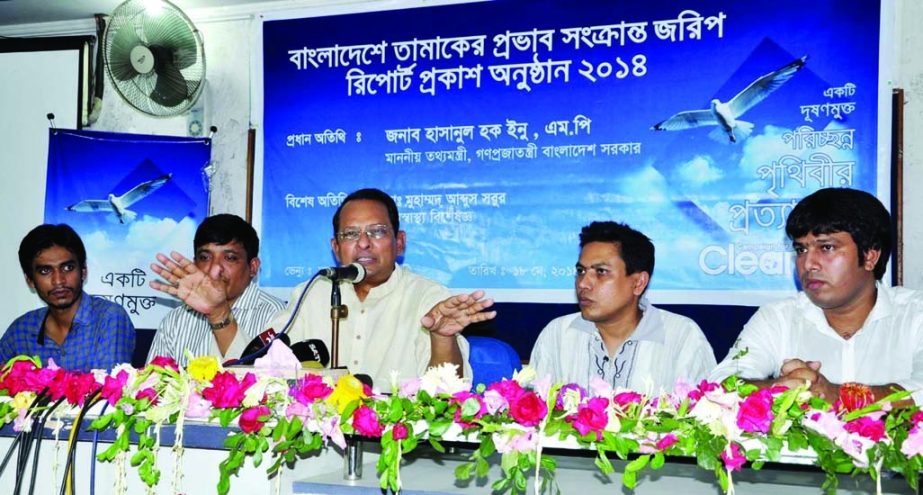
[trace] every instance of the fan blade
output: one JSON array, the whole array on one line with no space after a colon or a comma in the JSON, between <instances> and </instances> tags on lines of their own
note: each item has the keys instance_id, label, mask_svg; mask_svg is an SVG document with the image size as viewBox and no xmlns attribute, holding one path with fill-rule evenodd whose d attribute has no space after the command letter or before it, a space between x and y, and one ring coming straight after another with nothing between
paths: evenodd
<instances>
[{"instance_id":1,"label":"fan blade","mask_svg":"<svg viewBox=\"0 0 923 495\"><path fill-rule=\"evenodd\" d=\"M129 23L119 27L112 38L108 53L108 64L111 75L115 78L122 81L128 80L138 74L131 64L130 56L132 49L142 43L140 39L136 34L133 25Z\"/></svg>"},{"instance_id":2,"label":"fan blade","mask_svg":"<svg viewBox=\"0 0 923 495\"><path fill-rule=\"evenodd\" d=\"M180 69L188 67L195 63L197 59L198 44L192 23L186 20L182 14L171 10L165 10L162 14L154 17L144 16L143 23L145 35L149 43L169 48L172 53L172 63Z\"/></svg>"},{"instance_id":3,"label":"fan blade","mask_svg":"<svg viewBox=\"0 0 923 495\"><path fill-rule=\"evenodd\" d=\"M188 96L188 91L185 79L179 69L169 61L162 61L155 70L157 74L157 83L153 91L150 96L156 103L166 107L173 107L178 105L184 101Z\"/></svg>"}]
</instances>

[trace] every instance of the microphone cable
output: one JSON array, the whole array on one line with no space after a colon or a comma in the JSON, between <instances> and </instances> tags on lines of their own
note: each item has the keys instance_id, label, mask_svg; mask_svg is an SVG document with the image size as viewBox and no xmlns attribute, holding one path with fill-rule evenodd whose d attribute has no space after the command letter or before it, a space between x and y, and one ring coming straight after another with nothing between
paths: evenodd
<instances>
[{"instance_id":1,"label":"microphone cable","mask_svg":"<svg viewBox=\"0 0 923 495\"><path fill-rule=\"evenodd\" d=\"M30 406L27 411L27 417L31 416L32 422L32 427L28 432L24 430L16 437L19 440L14 491L14 493L19 493L28 464L28 459L41 416L32 414L35 410L48 404L51 399L44 394L48 391L47 386ZM4 464L0 469L4 469L6 461L5 459Z\"/></svg>"},{"instance_id":2,"label":"microphone cable","mask_svg":"<svg viewBox=\"0 0 923 495\"><path fill-rule=\"evenodd\" d=\"M64 396L55 402L50 408L46 410L41 419L37 432L38 432L37 437L34 441L35 445L35 449L33 457L33 462L30 483L28 494L33 495L37 477L38 464L40 459L40 451L42 442L44 438L44 431L45 425L50 416L65 399Z\"/></svg>"},{"instance_id":3,"label":"microphone cable","mask_svg":"<svg viewBox=\"0 0 923 495\"><path fill-rule=\"evenodd\" d=\"M269 348L269 347L279 336L287 333L300 310L308 290L322 273L322 271L318 271L305 285L298 297L295 305L290 316L280 332L268 343L258 350L244 356L237 360L237 364L247 364Z\"/></svg>"},{"instance_id":4,"label":"microphone cable","mask_svg":"<svg viewBox=\"0 0 923 495\"><path fill-rule=\"evenodd\" d=\"M96 461L99 435L99 429L93 431L93 438L91 450L90 478L90 495L95 495L95 478L97 463ZM99 415L100 417L104 415L109 403L105 401Z\"/></svg>"},{"instance_id":5,"label":"microphone cable","mask_svg":"<svg viewBox=\"0 0 923 495\"><path fill-rule=\"evenodd\" d=\"M86 401L74 420L68 442L67 451L67 461L65 467L65 472L61 487L60 495L73 494L75 483L75 471L74 467L76 452L78 432L82 425L83 420L88 410L101 400L101 388L86 398Z\"/></svg>"}]
</instances>

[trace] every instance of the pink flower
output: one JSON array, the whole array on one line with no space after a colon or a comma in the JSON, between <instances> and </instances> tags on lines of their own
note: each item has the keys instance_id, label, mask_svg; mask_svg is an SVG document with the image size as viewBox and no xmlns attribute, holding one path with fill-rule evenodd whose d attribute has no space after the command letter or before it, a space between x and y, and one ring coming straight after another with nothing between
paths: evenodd
<instances>
[{"instance_id":1,"label":"pink flower","mask_svg":"<svg viewBox=\"0 0 923 495\"><path fill-rule=\"evenodd\" d=\"M606 410L609 403L608 399L599 397L595 397L588 400L585 404L581 404L578 408L577 414L566 419L572 421L574 427L582 436L586 435L590 432L595 432L598 441L602 439L601 433L608 423L608 416Z\"/></svg>"},{"instance_id":2,"label":"pink flower","mask_svg":"<svg viewBox=\"0 0 923 495\"><path fill-rule=\"evenodd\" d=\"M689 392L688 397L692 400L697 401L701 399L705 393L717 390L720 386L719 384L702 380L698 385L696 390Z\"/></svg>"},{"instance_id":3,"label":"pink flower","mask_svg":"<svg viewBox=\"0 0 923 495\"><path fill-rule=\"evenodd\" d=\"M538 395L530 391L526 391L518 397L510 402L510 415L516 422L523 426L537 426L547 414L547 404Z\"/></svg>"},{"instance_id":4,"label":"pink flower","mask_svg":"<svg viewBox=\"0 0 923 495\"><path fill-rule=\"evenodd\" d=\"M401 383L398 395L403 398L415 398L421 386L422 382L419 377L414 377L416 378L409 379Z\"/></svg>"},{"instance_id":5,"label":"pink flower","mask_svg":"<svg viewBox=\"0 0 923 495\"><path fill-rule=\"evenodd\" d=\"M178 371L179 367L176 362L172 357L164 356L157 356L148 364L151 365L158 366L165 369L171 369L174 371Z\"/></svg>"},{"instance_id":6,"label":"pink flower","mask_svg":"<svg viewBox=\"0 0 923 495\"><path fill-rule=\"evenodd\" d=\"M918 425L914 425L910 430L900 449L903 454L909 458L918 455L923 455L923 430ZM920 414L920 412L913 414L915 415Z\"/></svg>"},{"instance_id":7,"label":"pink flower","mask_svg":"<svg viewBox=\"0 0 923 495\"><path fill-rule=\"evenodd\" d=\"M402 423L395 423L392 429L392 436L393 440L398 441L408 438L408 430L407 426Z\"/></svg>"},{"instance_id":8,"label":"pink flower","mask_svg":"<svg viewBox=\"0 0 923 495\"><path fill-rule=\"evenodd\" d=\"M923 422L923 411L916 411L911 417L911 421L915 424L919 424L919 423Z\"/></svg>"},{"instance_id":9,"label":"pink flower","mask_svg":"<svg viewBox=\"0 0 923 495\"><path fill-rule=\"evenodd\" d=\"M485 405L489 414L496 414L509 406L508 402L497 390L486 390L483 396Z\"/></svg>"},{"instance_id":10,"label":"pink flower","mask_svg":"<svg viewBox=\"0 0 923 495\"><path fill-rule=\"evenodd\" d=\"M884 422L866 416L847 422L844 427L846 431L857 434L870 440L877 442L886 437Z\"/></svg>"},{"instance_id":11,"label":"pink flower","mask_svg":"<svg viewBox=\"0 0 923 495\"><path fill-rule=\"evenodd\" d=\"M499 382L495 382L487 387L487 391L496 391L509 403L511 403L525 393L525 391L518 382L508 379L504 379Z\"/></svg>"},{"instance_id":12,"label":"pink flower","mask_svg":"<svg viewBox=\"0 0 923 495\"><path fill-rule=\"evenodd\" d=\"M734 443L730 443L728 448L723 450L720 456L723 461L726 468L733 471L740 471L742 465L746 462L746 458L742 453L738 444ZM730 450L730 454L728 454L728 450Z\"/></svg>"},{"instance_id":13,"label":"pink flower","mask_svg":"<svg viewBox=\"0 0 923 495\"><path fill-rule=\"evenodd\" d=\"M310 405L320 400L326 399L333 391L331 387L327 385L319 375L307 374L297 384L290 389L290 395L297 401L305 405Z\"/></svg>"},{"instance_id":14,"label":"pink flower","mask_svg":"<svg viewBox=\"0 0 923 495\"><path fill-rule=\"evenodd\" d=\"M476 425L471 422L480 418L487 413L487 408L484 402L479 395L466 391L458 392L452 396L450 403L458 406L455 411L454 416L454 421L460 425L464 429L472 428ZM462 413L463 405L469 400L477 401L478 409L474 415L464 419Z\"/></svg>"},{"instance_id":15,"label":"pink flower","mask_svg":"<svg viewBox=\"0 0 923 495\"><path fill-rule=\"evenodd\" d=\"M8 368L0 381L0 389L7 390L9 396L14 396L22 391L40 392L48 383L43 384L35 388L35 384L29 382L32 376L37 368L31 360L20 360L15 362ZM49 384L54 375L53 373L48 380Z\"/></svg>"},{"instance_id":16,"label":"pink flower","mask_svg":"<svg viewBox=\"0 0 923 495\"><path fill-rule=\"evenodd\" d=\"M742 430L748 432L753 432L768 433L773 419L772 406L773 402L773 398L770 390L765 388L758 390L747 397L741 402L737 417L737 425Z\"/></svg>"},{"instance_id":17,"label":"pink flower","mask_svg":"<svg viewBox=\"0 0 923 495\"><path fill-rule=\"evenodd\" d=\"M123 394L123 390L127 381L129 374L124 370L122 370L114 377L107 375L105 378L101 393L101 397L107 400L110 406L114 406L121 398Z\"/></svg>"},{"instance_id":18,"label":"pink flower","mask_svg":"<svg viewBox=\"0 0 923 495\"><path fill-rule=\"evenodd\" d=\"M184 415L188 418L206 418L210 415L212 407L209 401L205 399L197 392L194 390L189 393L188 405Z\"/></svg>"},{"instance_id":19,"label":"pink flower","mask_svg":"<svg viewBox=\"0 0 923 495\"><path fill-rule=\"evenodd\" d=\"M564 384L560 389L556 398L555 409L559 411L564 409L564 402L565 396L568 392L573 390L577 392L579 396L579 400L581 403L587 395L587 391L579 385L574 383Z\"/></svg>"},{"instance_id":20,"label":"pink flower","mask_svg":"<svg viewBox=\"0 0 923 495\"><path fill-rule=\"evenodd\" d=\"M243 411L238 421L239 428L246 433L256 433L262 428L270 416L270 409L265 406L249 407Z\"/></svg>"},{"instance_id":21,"label":"pink flower","mask_svg":"<svg viewBox=\"0 0 923 495\"><path fill-rule=\"evenodd\" d=\"M303 424L308 418L313 416L312 409L308 406L297 401L295 401L286 406L285 415L288 420L290 420L294 417L298 417L302 420Z\"/></svg>"},{"instance_id":22,"label":"pink flower","mask_svg":"<svg viewBox=\"0 0 923 495\"><path fill-rule=\"evenodd\" d=\"M147 399L152 406L157 404L159 400L156 390L152 388L145 388L138 391L135 397L138 400Z\"/></svg>"},{"instance_id":23,"label":"pink flower","mask_svg":"<svg viewBox=\"0 0 923 495\"><path fill-rule=\"evenodd\" d=\"M535 450L537 446L538 437L533 431L515 432L501 432L493 433L493 439L497 453L504 454L510 452L530 452Z\"/></svg>"},{"instance_id":24,"label":"pink flower","mask_svg":"<svg viewBox=\"0 0 923 495\"><path fill-rule=\"evenodd\" d=\"M676 435L672 433L669 433L658 441L655 446L658 451L663 451L669 448L675 444L679 441Z\"/></svg>"},{"instance_id":25,"label":"pink flower","mask_svg":"<svg viewBox=\"0 0 923 495\"><path fill-rule=\"evenodd\" d=\"M627 391L616 394L613 398L613 402L623 408L627 405L635 403L640 403L642 398L640 394L636 392L632 391Z\"/></svg>"},{"instance_id":26,"label":"pink flower","mask_svg":"<svg viewBox=\"0 0 923 495\"><path fill-rule=\"evenodd\" d=\"M215 408L232 408L239 407L244 397L246 391L257 381L253 374L248 372L239 383L235 374L229 371L216 374L212 381L212 385L202 391L202 396L211 402Z\"/></svg>"},{"instance_id":27,"label":"pink flower","mask_svg":"<svg viewBox=\"0 0 923 495\"><path fill-rule=\"evenodd\" d=\"M367 437L381 437L383 432L383 427L380 422L375 411L364 404L358 407L353 413L352 418L352 423L357 433Z\"/></svg>"}]
</instances>

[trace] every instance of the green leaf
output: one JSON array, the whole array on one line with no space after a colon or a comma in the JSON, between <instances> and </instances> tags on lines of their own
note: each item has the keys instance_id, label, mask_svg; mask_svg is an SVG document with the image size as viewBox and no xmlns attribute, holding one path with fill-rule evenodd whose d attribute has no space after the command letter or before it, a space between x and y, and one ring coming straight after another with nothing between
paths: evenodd
<instances>
[{"instance_id":1,"label":"green leaf","mask_svg":"<svg viewBox=\"0 0 923 495\"><path fill-rule=\"evenodd\" d=\"M641 470L647 466L650 460L650 454L646 454L638 457L626 465L625 471L631 471L636 472Z\"/></svg>"},{"instance_id":2,"label":"green leaf","mask_svg":"<svg viewBox=\"0 0 923 495\"><path fill-rule=\"evenodd\" d=\"M637 471L631 471L625 470L622 475L622 479L623 485L630 489L634 489L637 484Z\"/></svg>"},{"instance_id":3,"label":"green leaf","mask_svg":"<svg viewBox=\"0 0 923 495\"><path fill-rule=\"evenodd\" d=\"M653 470L657 470L661 469L664 465L665 461L665 455L661 452L657 452L654 456L652 460L650 465Z\"/></svg>"},{"instance_id":4,"label":"green leaf","mask_svg":"<svg viewBox=\"0 0 923 495\"><path fill-rule=\"evenodd\" d=\"M485 478L489 473L490 466L486 459L482 458L478 458L476 461L476 474L478 478Z\"/></svg>"},{"instance_id":5,"label":"green leaf","mask_svg":"<svg viewBox=\"0 0 923 495\"><path fill-rule=\"evenodd\" d=\"M603 450L598 451L596 459L595 458L594 463L601 472L606 475L610 475L615 471L611 463Z\"/></svg>"},{"instance_id":6,"label":"green leaf","mask_svg":"<svg viewBox=\"0 0 923 495\"><path fill-rule=\"evenodd\" d=\"M474 466L472 463L464 463L456 467L455 472L455 478L461 480L470 480Z\"/></svg>"}]
</instances>

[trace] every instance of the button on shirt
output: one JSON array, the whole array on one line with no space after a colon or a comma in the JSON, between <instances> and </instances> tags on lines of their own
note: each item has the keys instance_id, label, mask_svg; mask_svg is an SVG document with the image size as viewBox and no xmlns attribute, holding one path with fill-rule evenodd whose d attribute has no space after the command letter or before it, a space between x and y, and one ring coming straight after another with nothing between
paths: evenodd
<instances>
[{"instance_id":1,"label":"button on shirt","mask_svg":"<svg viewBox=\"0 0 923 495\"><path fill-rule=\"evenodd\" d=\"M553 319L540 334L532 351L530 363L536 370L539 377L550 375L555 383L575 383L587 388L594 377L600 377L614 387L622 387L644 392L657 393L661 390L672 390L677 380L682 379L690 383L696 383L707 375L715 365L714 352L699 327L689 318L659 309L642 300L639 305L643 315L636 329L615 353L610 357L594 323L583 319L580 312Z\"/></svg>"},{"instance_id":2,"label":"button on shirt","mask_svg":"<svg viewBox=\"0 0 923 495\"><path fill-rule=\"evenodd\" d=\"M0 340L0 363L4 363L13 357L20 355L39 356L44 364L52 358L58 366L71 371L88 371L94 369L111 369L114 365L131 361L135 343L135 331L128 315L120 305L99 297L83 293L71 327L62 345L45 335L44 325L48 312L47 306L28 312L14 320Z\"/></svg>"},{"instance_id":3,"label":"button on shirt","mask_svg":"<svg viewBox=\"0 0 923 495\"><path fill-rule=\"evenodd\" d=\"M763 306L754 315L746 325L728 355L710 376L712 380L719 381L735 373L739 378L753 379L777 378L785 359L793 358L821 362L820 372L832 383L858 382L870 385L884 385L895 383L913 392L912 397L917 404L923 404L923 292L899 287L891 288L878 285L875 305L860 330L847 340L842 338L828 323L821 308L814 305L803 292L795 297Z\"/></svg>"},{"instance_id":4,"label":"button on shirt","mask_svg":"<svg viewBox=\"0 0 923 495\"><path fill-rule=\"evenodd\" d=\"M430 334L419 321L434 305L450 296L448 289L397 264L393 273L386 282L370 290L364 301L359 301L352 283L340 283L341 301L349 310L348 317L339 321L339 364L346 367L353 373L369 374L378 390L388 390L390 386L390 371L397 371L400 380L420 376L427 368L431 355ZM288 332L293 343L310 339L321 339L330 349L331 335L330 302L331 282L326 279L317 279L306 295L305 301ZM288 307L274 317L270 325L279 332L284 327L304 287L302 283L291 294ZM464 360L464 377L471 377L472 373L468 360L468 343L460 334L456 337Z\"/></svg>"}]
</instances>

